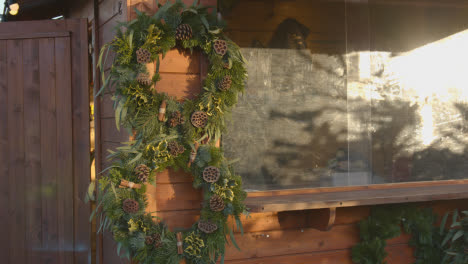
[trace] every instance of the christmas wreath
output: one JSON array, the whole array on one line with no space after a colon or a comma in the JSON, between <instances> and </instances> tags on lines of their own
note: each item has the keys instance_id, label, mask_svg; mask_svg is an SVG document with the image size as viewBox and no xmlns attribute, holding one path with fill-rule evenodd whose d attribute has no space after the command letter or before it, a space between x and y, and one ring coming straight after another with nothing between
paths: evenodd
<instances>
[{"instance_id":1,"label":"christmas wreath","mask_svg":"<svg viewBox=\"0 0 468 264\"><path fill-rule=\"evenodd\" d=\"M243 90L247 75L244 59L240 52L239 47L223 34L224 23L217 18L216 13L209 13L207 8L195 3L188 7L178 0L174 3L168 2L160 7L153 17L137 11L137 19L119 25L115 39L103 47L98 63L103 76L103 86L96 96L106 87L114 87L113 96L117 129L122 125L134 137L110 153L113 163L105 170L97 185L97 205L93 215L97 214L100 223L98 231L110 230L117 244L117 253L140 263L178 263L184 257L188 263L213 263L224 260L225 246L228 236L237 248L232 228L242 230L240 215L248 213L243 202L247 195L242 189L241 177L235 174L230 162L225 159L222 148L215 146L225 128L226 117L237 102L238 96ZM147 184L155 184L156 173L170 167L184 170L193 174L193 188L202 188L204 200L199 220L188 230L170 231L162 220L144 211L147 204L145 193ZM168 51L176 47L192 51L199 49L209 60L208 72L203 84L203 91L196 99L181 101L157 91L157 83L160 79L159 70L160 61ZM115 56L107 78L103 68L109 52L113 51ZM236 226L228 226L228 217L235 219ZM150 66L155 65L154 71Z\"/></svg>"}]
</instances>

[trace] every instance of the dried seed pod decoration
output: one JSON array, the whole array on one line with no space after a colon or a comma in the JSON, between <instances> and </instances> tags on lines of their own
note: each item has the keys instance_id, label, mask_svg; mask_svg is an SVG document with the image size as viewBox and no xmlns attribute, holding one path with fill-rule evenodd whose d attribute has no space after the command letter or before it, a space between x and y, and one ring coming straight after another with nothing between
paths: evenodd
<instances>
[{"instance_id":1,"label":"dried seed pod decoration","mask_svg":"<svg viewBox=\"0 0 468 264\"><path fill-rule=\"evenodd\" d=\"M228 48L227 47L227 42L224 40L219 40L219 39L214 41L213 46L214 49L217 54L223 56L226 54Z\"/></svg>"},{"instance_id":2,"label":"dried seed pod decoration","mask_svg":"<svg viewBox=\"0 0 468 264\"><path fill-rule=\"evenodd\" d=\"M209 234L212 233L218 229L216 228L218 228L216 224L211 222L212 221L204 220L200 220L198 223L198 228L205 233Z\"/></svg>"},{"instance_id":3,"label":"dried seed pod decoration","mask_svg":"<svg viewBox=\"0 0 468 264\"><path fill-rule=\"evenodd\" d=\"M151 53L147 50L143 48L139 48L136 52L137 58L137 62L141 64L145 64L151 62Z\"/></svg>"},{"instance_id":4,"label":"dried seed pod decoration","mask_svg":"<svg viewBox=\"0 0 468 264\"><path fill-rule=\"evenodd\" d=\"M159 109L158 120L161 122L163 122L165 117L167 102L166 104L166 100L163 100L161 104Z\"/></svg>"},{"instance_id":5,"label":"dried seed pod decoration","mask_svg":"<svg viewBox=\"0 0 468 264\"><path fill-rule=\"evenodd\" d=\"M208 121L208 114L202 111L197 111L193 113L191 117L191 121L192 125L198 128L202 128L205 127Z\"/></svg>"},{"instance_id":6,"label":"dried seed pod decoration","mask_svg":"<svg viewBox=\"0 0 468 264\"><path fill-rule=\"evenodd\" d=\"M219 180L220 176L220 172L219 168L212 166L207 166L203 171L203 178L206 182L211 183L217 182Z\"/></svg>"},{"instance_id":7,"label":"dried seed pod decoration","mask_svg":"<svg viewBox=\"0 0 468 264\"><path fill-rule=\"evenodd\" d=\"M128 198L123 201L123 210L127 213L132 214L137 213L139 209L139 205L137 201L133 199Z\"/></svg>"}]
</instances>

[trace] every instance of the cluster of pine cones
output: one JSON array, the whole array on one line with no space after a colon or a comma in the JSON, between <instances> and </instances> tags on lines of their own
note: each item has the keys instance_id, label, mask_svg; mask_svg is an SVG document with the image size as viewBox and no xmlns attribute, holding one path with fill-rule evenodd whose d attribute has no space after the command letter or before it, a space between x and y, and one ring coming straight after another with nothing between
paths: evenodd
<instances>
[{"instance_id":1,"label":"cluster of pine cones","mask_svg":"<svg viewBox=\"0 0 468 264\"><path fill-rule=\"evenodd\" d=\"M149 245L154 245L155 248L159 248L162 244L162 242L160 234L156 233L153 234L149 236L146 236L145 241L146 244Z\"/></svg>"},{"instance_id":2,"label":"cluster of pine cones","mask_svg":"<svg viewBox=\"0 0 468 264\"><path fill-rule=\"evenodd\" d=\"M185 121L184 118L180 112L181 111L177 111L173 113L172 112L171 118L169 120L169 126L172 127L176 127L177 125L184 124Z\"/></svg>"},{"instance_id":3,"label":"cluster of pine cones","mask_svg":"<svg viewBox=\"0 0 468 264\"><path fill-rule=\"evenodd\" d=\"M169 143L167 148L172 156L177 156L185 152L185 150L184 146L180 144L176 141L173 141Z\"/></svg>"}]
</instances>

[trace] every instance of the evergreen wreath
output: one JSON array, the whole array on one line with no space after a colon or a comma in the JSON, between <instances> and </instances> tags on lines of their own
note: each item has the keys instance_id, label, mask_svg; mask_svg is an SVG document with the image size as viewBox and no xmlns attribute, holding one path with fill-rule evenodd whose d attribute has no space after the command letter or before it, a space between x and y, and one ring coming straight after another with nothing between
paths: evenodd
<instances>
[{"instance_id":1,"label":"evergreen wreath","mask_svg":"<svg viewBox=\"0 0 468 264\"><path fill-rule=\"evenodd\" d=\"M134 135L130 140L109 154L113 161L112 166L104 170L107 174L98 180L97 196L97 207L93 214L98 214L100 223L98 232L109 229L117 243L117 253L140 263L161 263L178 264L182 258L194 264L224 262L225 246L229 235L233 244L238 248L233 235L233 228L228 225L228 218L232 216L238 229L242 231L240 216L248 212L243 202L246 197L240 176L236 175L229 161L225 159L222 148L215 146L225 128L226 117L237 102L239 93L243 92L247 74L244 59L238 46L223 34L224 23L218 20L215 12L208 14L208 8L198 4L187 6L178 0L160 5L156 14L151 17L137 10L137 18L131 22L120 23L114 40L102 48L98 63L102 73L103 86L96 96L106 87L115 87L113 97L117 130L121 125ZM170 231L163 221L144 211L147 204L145 193L146 189L145 183L155 184L156 173L164 170L168 167L185 170L194 176L193 188L202 188L204 201L199 221L181 235ZM159 93L151 87L160 79L159 73L160 55L163 59L165 54L175 47L200 51L208 58L210 63L202 92L195 100L180 101L163 93ZM105 76L103 67L111 49L115 54L109 75ZM146 63L156 63L156 70L152 79Z\"/></svg>"}]
</instances>

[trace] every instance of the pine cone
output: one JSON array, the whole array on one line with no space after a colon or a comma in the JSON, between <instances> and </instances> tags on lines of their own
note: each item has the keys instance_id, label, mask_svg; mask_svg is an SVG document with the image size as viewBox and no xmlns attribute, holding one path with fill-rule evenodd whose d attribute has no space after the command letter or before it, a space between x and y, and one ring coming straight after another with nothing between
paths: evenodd
<instances>
[{"instance_id":1,"label":"pine cone","mask_svg":"<svg viewBox=\"0 0 468 264\"><path fill-rule=\"evenodd\" d=\"M149 77L149 75L145 73L139 73L137 76L137 82L141 84L141 85L145 85L147 86L151 85L152 81Z\"/></svg>"},{"instance_id":2,"label":"pine cone","mask_svg":"<svg viewBox=\"0 0 468 264\"><path fill-rule=\"evenodd\" d=\"M175 36L176 40L187 40L191 38L192 38L192 29L190 25L186 24L180 24L176 29L176 31Z\"/></svg>"},{"instance_id":3,"label":"pine cone","mask_svg":"<svg viewBox=\"0 0 468 264\"><path fill-rule=\"evenodd\" d=\"M198 223L198 228L205 233L210 234L208 233L212 233L217 230L217 225L209 221L200 220Z\"/></svg>"},{"instance_id":4,"label":"pine cone","mask_svg":"<svg viewBox=\"0 0 468 264\"><path fill-rule=\"evenodd\" d=\"M217 167L211 166L207 167L203 170L203 178L206 182L211 183L217 182L220 177L220 171Z\"/></svg>"},{"instance_id":5,"label":"pine cone","mask_svg":"<svg viewBox=\"0 0 468 264\"><path fill-rule=\"evenodd\" d=\"M141 64L145 64L151 62L151 54L148 50L141 48L136 51L137 58L137 62Z\"/></svg>"},{"instance_id":6,"label":"pine cone","mask_svg":"<svg viewBox=\"0 0 468 264\"><path fill-rule=\"evenodd\" d=\"M146 236L145 240L145 244L150 245L152 245L154 242L154 240L152 236Z\"/></svg>"},{"instance_id":7,"label":"pine cone","mask_svg":"<svg viewBox=\"0 0 468 264\"><path fill-rule=\"evenodd\" d=\"M156 233L152 235L152 237L154 245L155 248L159 248L162 244L162 242L160 234Z\"/></svg>"},{"instance_id":8,"label":"pine cone","mask_svg":"<svg viewBox=\"0 0 468 264\"><path fill-rule=\"evenodd\" d=\"M135 169L135 173L137 176L139 181L143 183L145 183L148 179L148 177L150 173L150 169L144 164L139 164Z\"/></svg>"},{"instance_id":9,"label":"pine cone","mask_svg":"<svg viewBox=\"0 0 468 264\"><path fill-rule=\"evenodd\" d=\"M227 50L227 44L225 40L215 40L213 45L215 52L219 55L224 56L226 54Z\"/></svg>"},{"instance_id":10,"label":"pine cone","mask_svg":"<svg viewBox=\"0 0 468 264\"><path fill-rule=\"evenodd\" d=\"M168 144L168 148L172 156L177 156L183 153L185 150L184 146L175 141L173 141Z\"/></svg>"},{"instance_id":11,"label":"pine cone","mask_svg":"<svg viewBox=\"0 0 468 264\"><path fill-rule=\"evenodd\" d=\"M200 128L202 128L206 126L208 120L208 116L205 112L201 111L196 111L198 112L194 112L191 117L191 122L193 126Z\"/></svg>"},{"instance_id":12,"label":"pine cone","mask_svg":"<svg viewBox=\"0 0 468 264\"><path fill-rule=\"evenodd\" d=\"M223 199L219 196L217 195L213 195L210 199L210 208L212 211L217 212L224 210L225 206Z\"/></svg>"},{"instance_id":13,"label":"pine cone","mask_svg":"<svg viewBox=\"0 0 468 264\"><path fill-rule=\"evenodd\" d=\"M128 198L123 201L123 210L127 213L132 214L137 213L139 209L139 205L138 202L132 199Z\"/></svg>"},{"instance_id":14,"label":"pine cone","mask_svg":"<svg viewBox=\"0 0 468 264\"><path fill-rule=\"evenodd\" d=\"M175 127L179 124L177 119L172 118L170 119L169 120L169 126L171 127Z\"/></svg>"},{"instance_id":15,"label":"pine cone","mask_svg":"<svg viewBox=\"0 0 468 264\"><path fill-rule=\"evenodd\" d=\"M231 76L227 75L226 77L225 75L219 84L218 87L221 91L225 91L229 89L231 87L232 81Z\"/></svg>"},{"instance_id":16,"label":"pine cone","mask_svg":"<svg viewBox=\"0 0 468 264\"><path fill-rule=\"evenodd\" d=\"M171 119L169 119L169 125L172 127L176 127L177 125L184 124L185 121L183 116L182 115L179 111L175 111L177 112L173 112L171 116Z\"/></svg>"}]
</instances>

